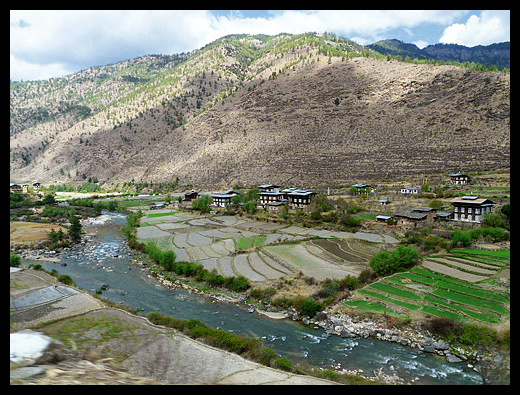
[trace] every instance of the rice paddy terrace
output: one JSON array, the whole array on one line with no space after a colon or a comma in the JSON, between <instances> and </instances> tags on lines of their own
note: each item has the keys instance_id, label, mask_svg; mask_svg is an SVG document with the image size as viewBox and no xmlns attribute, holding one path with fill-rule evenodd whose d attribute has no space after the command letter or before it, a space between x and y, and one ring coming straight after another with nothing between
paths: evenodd
<instances>
[{"instance_id":1,"label":"rice paddy terrace","mask_svg":"<svg viewBox=\"0 0 520 395\"><path fill-rule=\"evenodd\" d=\"M328 278L339 279L349 275L357 276L368 266L371 255L398 241L390 236L361 232L355 233L308 228L291 225L262 222L231 216L216 216L210 217L188 213L175 213L168 210L156 210L152 213L147 211L141 219L141 225L137 230L138 241L146 243L151 241L164 251L171 250L175 252L177 261L197 262L209 270L216 269L218 273L228 277L241 275L253 282L275 279L301 271L305 275L321 280Z\"/></svg>"},{"instance_id":2,"label":"rice paddy terrace","mask_svg":"<svg viewBox=\"0 0 520 395\"><path fill-rule=\"evenodd\" d=\"M510 251L490 251L474 249L454 250L448 255L435 255L425 258L421 266L414 268L407 272L396 273L358 290L352 300L343 302L348 306L358 309L381 313L386 310L387 314L404 317L420 313L432 316L446 317L465 322L473 320L489 324L500 324L510 319L510 293L507 285L510 274Z\"/></svg>"}]
</instances>

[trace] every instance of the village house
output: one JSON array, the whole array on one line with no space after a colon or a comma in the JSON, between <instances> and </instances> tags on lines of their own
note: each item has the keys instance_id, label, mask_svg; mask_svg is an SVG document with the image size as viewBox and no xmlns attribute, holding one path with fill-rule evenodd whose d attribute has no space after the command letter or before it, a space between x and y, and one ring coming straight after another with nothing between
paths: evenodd
<instances>
[{"instance_id":1,"label":"village house","mask_svg":"<svg viewBox=\"0 0 520 395\"><path fill-rule=\"evenodd\" d=\"M453 212L451 212L439 211L438 213L437 211L435 218L434 216L434 221L446 220L454 218L453 217Z\"/></svg>"},{"instance_id":2,"label":"village house","mask_svg":"<svg viewBox=\"0 0 520 395\"><path fill-rule=\"evenodd\" d=\"M414 207L413 209L412 207L412 212L417 213L421 213L426 214L426 218L425 220L429 223L433 223L436 213L437 210L429 207Z\"/></svg>"},{"instance_id":3,"label":"village house","mask_svg":"<svg viewBox=\"0 0 520 395\"><path fill-rule=\"evenodd\" d=\"M419 192L419 188L417 187L404 187L399 191L403 194L418 194Z\"/></svg>"},{"instance_id":4,"label":"village house","mask_svg":"<svg viewBox=\"0 0 520 395\"><path fill-rule=\"evenodd\" d=\"M274 192L260 192L259 195L259 203L261 206L265 206L271 203L281 203L283 204L287 202L287 199L284 197L287 195L281 192L276 192L272 191Z\"/></svg>"},{"instance_id":5,"label":"village house","mask_svg":"<svg viewBox=\"0 0 520 395\"><path fill-rule=\"evenodd\" d=\"M201 196L201 194L197 192L192 190L193 191L187 192L185 194L184 201L191 201Z\"/></svg>"},{"instance_id":6,"label":"village house","mask_svg":"<svg viewBox=\"0 0 520 395\"><path fill-rule=\"evenodd\" d=\"M225 208L227 206L231 205L231 198L236 195L234 195L223 193L221 194L217 194L211 195L212 201L212 205Z\"/></svg>"},{"instance_id":7,"label":"village house","mask_svg":"<svg viewBox=\"0 0 520 395\"><path fill-rule=\"evenodd\" d=\"M420 224L427 219L427 214L422 212L406 211L402 211L400 212L394 213L393 217L397 222L397 224L406 225L413 225L413 227L417 227L419 223Z\"/></svg>"},{"instance_id":8,"label":"village house","mask_svg":"<svg viewBox=\"0 0 520 395\"><path fill-rule=\"evenodd\" d=\"M39 182L33 182L32 185L33 189L38 190L40 189L41 183Z\"/></svg>"},{"instance_id":9,"label":"village house","mask_svg":"<svg viewBox=\"0 0 520 395\"><path fill-rule=\"evenodd\" d=\"M270 184L262 184L264 185L259 185L258 187L260 191L260 193L265 192L279 192L279 186Z\"/></svg>"},{"instance_id":10,"label":"village house","mask_svg":"<svg viewBox=\"0 0 520 395\"><path fill-rule=\"evenodd\" d=\"M14 183L10 183L10 192L13 193L22 192L22 186L19 184Z\"/></svg>"},{"instance_id":11,"label":"village house","mask_svg":"<svg viewBox=\"0 0 520 395\"><path fill-rule=\"evenodd\" d=\"M305 211L310 211L312 208L312 199L316 194L315 192L308 190L304 190L289 188L289 190L284 190L281 192L285 192L287 197L289 209L302 209Z\"/></svg>"},{"instance_id":12,"label":"village house","mask_svg":"<svg viewBox=\"0 0 520 395\"><path fill-rule=\"evenodd\" d=\"M211 195L212 201L212 205L225 208L226 207L232 205L231 198L239 194L239 192L232 190L228 190L224 192L223 193Z\"/></svg>"},{"instance_id":13,"label":"village house","mask_svg":"<svg viewBox=\"0 0 520 395\"><path fill-rule=\"evenodd\" d=\"M485 213L493 211L494 203L488 199L484 198L480 198L477 196L463 196L451 200L451 204L454 206L453 219L459 221L478 223L482 223Z\"/></svg>"},{"instance_id":14,"label":"village house","mask_svg":"<svg viewBox=\"0 0 520 395\"><path fill-rule=\"evenodd\" d=\"M283 206L287 203L287 200L285 199L281 199L283 200L267 203L267 206L266 204L267 209L273 212L277 212L282 210Z\"/></svg>"},{"instance_id":15,"label":"village house","mask_svg":"<svg viewBox=\"0 0 520 395\"><path fill-rule=\"evenodd\" d=\"M449 176L451 179L451 183L455 185L463 185L470 182L470 178L468 175L459 173L454 173L456 174L450 174Z\"/></svg>"},{"instance_id":16,"label":"village house","mask_svg":"<svg viewBox=\"0 0 520 395\"><path fill-rule=\"evenodd\" d=\"M364 193L367 191L371 192L375 189L370 185L362 183L356 183L358 184L353 184L350 188L352 191L354 187L355 189L356 187L358 195L359 194Z\"/></svg>"}]
</instances>

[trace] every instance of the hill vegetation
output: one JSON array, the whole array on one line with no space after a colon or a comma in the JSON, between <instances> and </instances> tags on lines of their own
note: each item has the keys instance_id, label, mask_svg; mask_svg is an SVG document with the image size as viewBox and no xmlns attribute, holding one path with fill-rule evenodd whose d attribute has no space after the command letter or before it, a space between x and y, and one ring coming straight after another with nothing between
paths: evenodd
<instances>
[{"instance_id":1,"label":"hill vegetation","mask_svg":"<svg viewBox=\"0 0 520 395\"><path fill-rule=\"evenodd\" d=\"M298 35L229 35L188 54L147 56L107 66L91 68L63 78L31 82L10 82L10 165L12 182L34 181L84 184L89 178L110 185L126 182L176 182L180 185L225 187L238 184L250 186L265 182L310 186L339 183L418 172L496 169L509 167L510 75L503 72L483 72L455 66L400 62L336 35L309 33Z\"/></svg>"}]
</instances>

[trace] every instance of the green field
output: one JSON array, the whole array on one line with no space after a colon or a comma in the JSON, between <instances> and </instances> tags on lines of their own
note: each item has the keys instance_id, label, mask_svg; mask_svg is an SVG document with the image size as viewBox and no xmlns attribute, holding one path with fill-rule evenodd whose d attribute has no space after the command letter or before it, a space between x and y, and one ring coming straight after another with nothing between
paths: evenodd
<instances>
[{"instance_id":1,"label":"green field","mask_svg":"<svg viewBox=\"0 0 520 395\"><path fill-rule=\"evenodd\" d=\"M235 248L238 250L245 250L253 247L254 246L261 246L265 241L267 237L268 236L262 235L261 236L253 237L245 237L237 239L235 239Z\"/></svg>"},{"instance_id":2,"label":"green field","mask_svg":"<svg viewBox=\"0 0 520 395\"><path fill-rule=\"evenodd\" d=\"M410 311L420 311L433 316L446 317L465 322L471 319L493 324L498 324L504 319L509 319L509 292L496 291L492 288L484 289L476 284L453 278L420 267L416 267L407 272L401 272L384 278L357 291L359 293L384 302L390 303L389 307L398 306ZM469 250L458 250L457 256L462 256L466 259L471 259L485 257L490 260L494 260L502 266L509 266L509 251L499 251ZM380 312L378 307L367 301L347 301L346 305L367 311Z\"/></svg>"},{"instance_id":3,"label":"green field","mask_svg":"<svg viewBox=\"0 0 520 395\"><path fill-rule=\"evenodd\" d=\"M173 215L179 213L177 212L169 212L167 213L162 213L148 214L148 216L149 218L160 217Z\"/></svg>"}]
</instances>

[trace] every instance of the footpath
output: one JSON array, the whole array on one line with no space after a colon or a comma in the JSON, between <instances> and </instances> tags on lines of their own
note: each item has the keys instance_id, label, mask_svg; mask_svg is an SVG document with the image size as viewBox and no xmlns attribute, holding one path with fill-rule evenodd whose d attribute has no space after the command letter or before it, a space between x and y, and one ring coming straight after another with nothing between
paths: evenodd
<instances>
[{"instance_id":1,"label":"footpath","mask_svg":"<svg viewBox=\"0 0 520 395\"><path fill-rule=\"evenodd\" d=\"M245 359L235 354L195 341L172 329L153 325L146 318L134 315L120 309L107 307L101 301L78 289L60 284L55 278L43 272L25 268L10 268L10 384L270 384L313 385L336 384L326 380L279 371ZM67 332L69 340L64 344L50 336Z\"/></svg>"}]
</instances>

